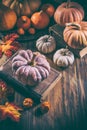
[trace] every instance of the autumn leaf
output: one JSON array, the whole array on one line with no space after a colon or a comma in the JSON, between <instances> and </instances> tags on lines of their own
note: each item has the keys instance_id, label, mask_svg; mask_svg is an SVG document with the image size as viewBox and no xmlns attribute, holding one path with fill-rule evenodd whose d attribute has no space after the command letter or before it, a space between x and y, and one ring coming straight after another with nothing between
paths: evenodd
<instances>
[{"instance_id":1,"label":"autumn leaf","mask_svg":"<svg viewBox=\"0 0 87 130\"><path fill-rule=\"evenodd\" d=\"M22 111L22 109L16 105L8 102L6 102L5 105L0 105L0 120L3 120L7 118L8 117L12 119L14 121L18 122L20 119L21 113L18 111Z\"/></svg>"},{"instance_id":2,"label":"autumn leaf","mask_svg":"<svg viewBox=\"0 0 87 130\"><path fill-rule=\"evenodd\" d=\"M1 42L0 47L0 59L4 53L7 57L8 57L12 56L13 52L15 52L21 47L20 44L16 41L14 40L19 37L17 34L13 33L14 34L6 35L3 42Z\"/></svg>"}]
</instances>

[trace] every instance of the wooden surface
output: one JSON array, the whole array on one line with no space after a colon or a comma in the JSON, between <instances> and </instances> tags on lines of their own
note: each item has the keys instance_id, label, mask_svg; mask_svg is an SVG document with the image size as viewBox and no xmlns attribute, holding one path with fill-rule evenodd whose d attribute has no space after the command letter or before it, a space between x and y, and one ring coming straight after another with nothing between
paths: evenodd
<instances>
[{"instance_id":1,"label":"wooden surface","mask_svg":"<svg viewBox=\"0 0 87 130\"><path fill-rule=\"evenodd\" d=\"M38 111L37 111L40 104L39 104L32 108L26 111L24 111L23 110L22 115L19 123L12 122L10 119L0 122L0 130L42 130L80 130L87 128L86 124L87 122L87 55L80 59L75 59L75 61L73 65L64 70L60 70L60 69L56 67L51 63L51 67L52 66L61 72L63 76L61 80L52 91L51 91L46 100L50 102L51 106L50 110L46 113L42 115L38 114ZM17 93L15 95L15 103L21 106L24 98L23 96ZM35 50L35 41L28 42L28 40L26 43L22 43L23 46L29 48L32 44L32 49Z\"/></svg>"},{"instance_id":2,"label":"wooden surface","mask_svg":"<svg viewBox=\"0 0 87 130\"><path fill-rule=\"evenodd\" d=\"M75 59L75 61L73 65L64 70L60 70L60 69L56 67L51 63L52 66L61 72L63 76L60 83L58 83L51 93L48 95L47 100L48 101L51 103L51 107L47 114L41 115L37 114L37 111L40 104L26 111L23 111L22 114L20 121L21 122L15 123L17 122L12 122L10 119L0 122L0 130L86 130L87 128L87 55L80 59ZM23 96L16 92L15 95L15 103L21 106L24 98ZM34 41L30 41L30 42L27 41L21 44L26 48L30 48L32 44L32 50L35 50L35 46L34 48L35 43ZM81 1L73 0L80 3L84 7L85 11L85 18L87 21L87 1L85 0L79 0Z\"/></svg>"}]
</instances>

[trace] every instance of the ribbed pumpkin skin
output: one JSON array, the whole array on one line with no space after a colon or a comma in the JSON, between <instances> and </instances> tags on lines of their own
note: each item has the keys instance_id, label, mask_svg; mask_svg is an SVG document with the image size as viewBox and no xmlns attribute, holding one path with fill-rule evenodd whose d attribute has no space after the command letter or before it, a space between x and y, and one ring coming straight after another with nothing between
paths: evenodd
<instances>
[{"instance_id":1,"label":"ribbed pumpkin skin","mask_svg":"<svg viewBox=\"0 0 87 130\"><path fill-rule=\"evenodd\" d=\"M41 36L36 42L36 46L39 51L45 54L50 53L54 51L56 47L56 42L54 38L54 37L47 35L43 35L45 36Z\"/></svg>"},{"instance_id":2,"label":"ribbed pumpkin skin","mask_svg":"<svg viewBox=\"0 0 87 130\"><path fill-rule=\"evenodd\" d=\"M74 56L72 52L67 49L62 48L62 49L56 51L54 55L53 56L53 61L56 66L61 67L68 67L68 66L73 64L74 60Z\"/></svg>"},{"instance_id":3,"label":"ribbed pumpkin skin","mask_svg":"<svg viewBox=\"0 0 87 130\"><path fill-rule=\"evenodd\" d=\"M87 46L87 22L86 22L82 21L84 22L75 23L71 23L67 26L65 28L63 33L64 41L71 47L76 49L80 49L86 46Z\"/></svg>"},{"instance_id":4,"label":"ribbed pumpkin skin","mask_svg":"<svg viewBox=\"0 0 87 130\"><path fill-rule=\"evenodd\" d=\"M26 84L28 84L32 86L40 82L44 79L47 78L50 72L50 66L46 59L46 57L38 52L33 52L30 50L22 50L13 58L12 63L12 68L15 74L15 77L16 75L18 79Z\"/></svg>"},{"instance_id":5,"label":"ribbed pumpkin skin","mask_svg":"<svg viewBox=\"0 0 87 130\"><path fill-rule=\"evenodd\" d=\"M83 20L82 19L84 18L84 11L82 7L82 6L75 2L69 2L69 4L67 7L67 2L62 3L60 6L59 5L55 12L54 15L54 19L56 22L57 23L62 26L65 26L66 23L74 22L78 22Z\"/></svg>"}]
</instances>

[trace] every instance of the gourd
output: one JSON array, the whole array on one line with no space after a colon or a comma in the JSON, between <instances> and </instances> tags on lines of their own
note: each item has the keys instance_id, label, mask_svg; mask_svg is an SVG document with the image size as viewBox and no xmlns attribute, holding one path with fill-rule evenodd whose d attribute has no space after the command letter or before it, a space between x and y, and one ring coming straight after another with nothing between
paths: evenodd
<instances>
[{"instance_id":1,"label":"gourd","mask_svg":"<svg viewBox=\"0 0 87 130\"><path fill-rule=\"evenodd\" d=\"M37 29L42 29L48 26L48 25L50 21L49 17L45 12L41 10L40 12L36 12L31 16L31 20L33 27L35 27Z\"/></svg>"},{"instance_id":2,"label":"gourd","mask_svg":"<svg viewBox=\"0 0 87 130\"><path fill-rule=\"evenodd\" d=\"M13 29L14 25L15 26L17 19L16 13L11 9L7 7L0 3L0 31L6 31L12 29Z\"/></svg>"},{"instance_id":3,"label":"gourd","mask_svg":"<svg viewBox=\"0 0 87 130\"><path fill-rule=\"evenodd\" d=\"M14 73L14 74L18 79L26 84L28 84L32 86L33 86L40 82L44 79L48 77L50 72L50 66L47 60L46 61L46 57L38 52L33 52L30 50L20 50L18 54L13 58L12 63L12 69Z\"/></svg>"},{"instance_id":4,"label":"gourd","mask_svg":"<svg viewBox=\"0 0 87 130\"><path fill-rule=\"evenodd\" d=\"M37 32L36 31L34 27L30 27L28 30L29 34L33 35Z\"/></svg>"},{"instance_id":5,"label":"gourd","mask_svg":"<svg viewBox=\"0 0 87 130\"><path fill-rule=\"evenodd\" d=\"M31 24L31 22L30 18L29 18L26 16L21 16L17 21L17 27L19 28L23 28L25 30L29 28Z\"/></svg>"},{"instance_id":6,"label":"gourd","mask_svg":"<svg viewBox=\"0 0 87 130\"><path fill-rule=\"evenodd\" d=\"M51 105L48 101L44 101L42 104L41 102L40 109L41 114L47 113L49 110L51 106Z\"/></svg>"},{"instance_id":7,"label":"gourd","mask_svg":"<svg viewBox=\"0 0 87 130\"><path fill-rule=\"evenodd\" d=\"M55 9L53 5L48 3L47 4L43 4L43 7L42 5L41 10L43 10L45 12L51 17L54 15Z\"/></svg>"},{"instance_id":8,"label":"gourd","mask_svg":"<svg viewBox=\"0 0 87 130\"><path fill-rule=\"evenodd\" d=\"M68 23L65 28L63 33L64 41L71 47L75 49L80 49L86 46L87 46L87 22L85 21L81 21L83 22L73 23Z\"/></svg>"},{"instance_id":9,"label":"gourd","mask_svg":"<svg viewBox=\"0 0 87 130\"><path fill-rule=\"evenodd\" d=\"M29 108L33 106L33 100L30 98L25 98L23 101L23 107L25 108Z\"/></svg>"},{"instance_id":10,"label":"gourd","mask_svg":"<svg viewBox=\"0 0 87 130\"><path fill-rule=\"evenodd\" d=\"M2 0L2 3L7 6L11 8L12 9L14 9L18 16L24 15L31 16L34 12L38 10L41 4L41 0Z\"/></svg>"},{"instance_id":11,"label":"gourd","mask_svg":"<svg viewBox=\"0 0 87 130\"><path fill-rule=\"evenodd\" d=\"M56 66L61 67L65 67L63 68L70 66L68 65L72 65L74 61L74 56L72 52L65 48L66 49L63 48L58 50L57 50L53 56L53 61Z\"/></svg>"},{"instance_id":12,"label":"gourd","mask_svg":"<svg viewBox=\"0 0 87 130\"><path fill-rule=\"evenodd\" d=\"M78 22L83 20L84 16L84 12L83 7L79 4L75 2L71 2L70 0L66 0L68 1L63 3L59 6L58 7L55 12L54 15L54 19L56 22L57 23L62 26L65 26L66 23L74 22Z\"/></svg>"},{"instance_id":13,"label":"gourd","mask_svg":"<svg viewBox=\"0 0 87 130\"><path fill-rule=\"evenodd\" d=\"M54 51L56 47L56 42L53 36L47 35L43 35L45 36L41 36L36 42L36 48L41 52L45 54L50 53Z\"/></svg>"}]
</instances>

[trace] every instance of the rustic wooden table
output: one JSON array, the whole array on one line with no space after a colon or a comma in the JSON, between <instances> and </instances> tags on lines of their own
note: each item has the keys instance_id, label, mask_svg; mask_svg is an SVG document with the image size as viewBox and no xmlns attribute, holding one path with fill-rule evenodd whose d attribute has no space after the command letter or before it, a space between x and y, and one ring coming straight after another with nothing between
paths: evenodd
<instances>
[{"instance_id":1,"label":"rustic wooden table","mask_svg":"<svg viewBox=\"0 0 87 130\"><path fill-rule=\"evenodd\" d=\"M37 105L31 109L28 110L23 112L21 117L20 122L17 123L10 120L9 119L4 121L0 122L0 130L42 130L80 130L87 128L86 124L87 122L87 55L80 59L76 58L74 64L66 69L64 70L60 70L53 65L53 67L60 71L61 72L63 76L60 83L51 91L47 97L47 102L48 100L51 104L51 107L47 114L46 113L42 115L38 115L36 110L40 106L38 105ZM24 96L17 93L15 95L15 100L16 104L21 105L24 97L22 97ZM28 48L32 45L32 49L35 50L34 44L35 46L35 41L31 41L29 42L27 41L22 43L23 47Z\"/></svg>"}]
</instances>

